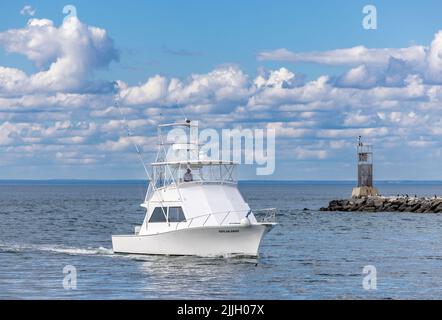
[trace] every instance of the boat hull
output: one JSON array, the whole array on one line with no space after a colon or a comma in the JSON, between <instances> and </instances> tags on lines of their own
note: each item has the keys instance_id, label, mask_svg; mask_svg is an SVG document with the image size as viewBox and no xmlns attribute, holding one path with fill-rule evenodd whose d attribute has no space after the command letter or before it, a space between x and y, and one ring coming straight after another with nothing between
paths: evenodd
<instances>
[{"instance_id":1,"label":"boat hull","mask_svg":"<svg viewBox=\"0 0 442 320\"><path fill-rule=\"evenodd\" d=\"M255 224L247 226L229 226L190 228L149 235L116 235L112 236L113 253L140 254L165 255L185 255L208 256L242 255L249 256L257 256L261 240L263 236L273 226L270 224Z\"/></svg>"}]
</instances>

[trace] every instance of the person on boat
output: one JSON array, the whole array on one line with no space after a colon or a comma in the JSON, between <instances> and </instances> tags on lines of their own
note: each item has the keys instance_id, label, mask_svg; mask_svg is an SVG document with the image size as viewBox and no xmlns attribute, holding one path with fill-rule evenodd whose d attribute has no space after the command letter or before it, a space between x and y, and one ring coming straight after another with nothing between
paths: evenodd
<instances>
[{"instance_id":1,"label":"person on boat","mask_svg":"<svg viewBox=\"0 0 442 320\"><path fill-rule=\"evenodd\" d=\"M184 182L189 182L193 181L193 178L190 168L188 168L186 173L185 173L183 178Z\"/></svg>"}]
</instances>

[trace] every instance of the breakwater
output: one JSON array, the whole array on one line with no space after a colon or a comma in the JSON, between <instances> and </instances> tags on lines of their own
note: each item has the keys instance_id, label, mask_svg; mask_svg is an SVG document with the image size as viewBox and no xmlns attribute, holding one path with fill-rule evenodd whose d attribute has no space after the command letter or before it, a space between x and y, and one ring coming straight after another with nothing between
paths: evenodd
<instances>
[{"instance_id":1,"label":"breakwater","mask_svg":"<svg viewBox=\"0 0 442 320\"><path fill-rule=\"evenodd\" d=\"M333 200L329 202L328 206L320 209L320 211L343 211L348 212L352 211L363 212L404 212L427 213L442 213L442 198L440 197L427 198L411 197L394 197L375 196L371 197L352 198L345 200Z\"/></svg>"}]
</instances>

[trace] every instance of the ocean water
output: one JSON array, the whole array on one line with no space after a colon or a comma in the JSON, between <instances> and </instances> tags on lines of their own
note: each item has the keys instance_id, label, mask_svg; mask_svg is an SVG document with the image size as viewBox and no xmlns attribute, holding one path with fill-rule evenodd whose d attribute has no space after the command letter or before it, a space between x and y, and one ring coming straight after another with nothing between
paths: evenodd
<instances>
[{"instance_id":1,"label":"ocean water","mask_svg":"<svg viewBox=\"0 0 442 320\"><path fill-rule=\"evenodd\" d=\"M278 225L263 239L259 258L223 257L219 258L113 255L111 247L111 234L133 233L133 226L142 222L144 211L138 206L143 198L146 186L141 182L111 183L60 182L56 183L25 183L1 182L0 187L0 299L353 299L424 299L442 298L442 214L321 212L317 210L331 199L348 197L353 184L325 182L272 183L240 182L240 190L252 208L278 207ZM398 183L379 183L382 194L442 195L442 183ZM372 264L376 269L376 289L366 290L363 285L363 267ZM62 270L67 266L75 267L77 277L76 290L64 289L63 282L65 275Z\"/></svg>"}]
</instances>

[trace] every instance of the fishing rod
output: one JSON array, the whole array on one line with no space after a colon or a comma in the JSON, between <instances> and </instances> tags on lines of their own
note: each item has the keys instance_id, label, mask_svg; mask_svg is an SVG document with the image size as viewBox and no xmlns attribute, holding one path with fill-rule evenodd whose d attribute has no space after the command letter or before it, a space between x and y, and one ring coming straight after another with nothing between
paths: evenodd
<instances>
[{"instance_id":1,"label":"fishing rod","mask_svg":"<svg viewBox=\"0 0 442 320\"><path fill-rule=\"evenodd\" d=\"M131 132L126 118L122 111L118 101L113 102L118 109L120 114L123 119L127 133L128 138L130 139L135 149L139 159L142 164L149 181L152 181L151 177L144 161L143 157L137 144L133 138L132 132Z\"/></svg>"},{"instance_id":2,"label":"fishing rod","mask_svg":"<svg viewBox=\"0 0 442 320\"><path fill-rule=\"evenodd\" d=\"M157 189L154 184L156 183L152 180L152 179L147 168L139 147L137 143L132 139L131 139L133 136L128 124L127 120L121 109L120 104L119 106L118 100L115 100L114 104L118 109L120 114L123 119L126 128L127 134L127 135L131 141L137 153L139 159L142 164L148 179L149 179L149 187L152 187L153 192L154 191L158 190ZM167 209L164 205L164 201L163 197L161 193L159 193L162 212L166 218L167 220ZM149 188L148 191L149 193Z\"/></svg>"}]
</instances>

